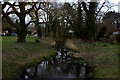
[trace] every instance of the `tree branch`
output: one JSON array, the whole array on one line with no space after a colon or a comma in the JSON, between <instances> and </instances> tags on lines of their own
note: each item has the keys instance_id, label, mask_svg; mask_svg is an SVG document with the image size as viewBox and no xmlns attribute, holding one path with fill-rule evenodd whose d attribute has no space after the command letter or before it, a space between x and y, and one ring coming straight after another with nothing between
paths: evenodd
<instances>
[{"instance_id":1,"label":"tree branch","mask_svg":"<svg viewBox=\"0 0 120 80\"><path fill-rule=\"evenodd\" d=\"M31 8L24 12L26 13L23 14L29 14L34 8L38 2L35 2L33 6L31 7L33 8Z\"/></svg>"},{"instance_id":2,"label":"tree branch","mask_svg":"<svg viewBox=\"0 0 120 80\"><path fill-rule=\"evenodd\" d=\"M96 13L95 20L101 10L105 3L104 1L103 4L100 8L98 12Z\"/></svg>"},{"instance_id":3,"label":"tree branch","mask_svg":"<svg viewBox=\"0 0 120 80\"><path fill-rule=\"evenodd\" d=\"M35 22L34 23L36 22L34 21L28 21L30 22L25 25L27 26L31 25L29 24L31 23Z\"/></svg>"},{"instance_id":4,"label":"tree branch","mask_svg":"<svg viewBox=\"0 0 120 80\"><path fill-rule=\"evenodd\" d=\"M13 11L9 12L3 14L4 11L2 11L3 16L2 17L3 19L7 17L8 15L13 14L17 14L17 13Z\"/></svg>"},{"instance_id":5,"label":"tree branch","mask_svg":"<svg viewBox=\"0 0 120 80\"><path fill-rule=\"evenodd\" d=\"M12 4L8 2L5 3L10 6L14 11L15 13L19 14L19 13L16 9L14 5L16 4Z\"/></svg>"},{"instance_id":6,"label":"tree branch","mask_svg":"<svg viewBox=\"0 0 120 80\"><path fill-rule=\"evenodd\" d=\"M87 11L88 13L88 10L86 6L86 3L85 2L81 2L82 5L86 13Z\"/></svg>"},{"instance_id":7,"label":"tree branch","mask_svg":"<svg viewBox=\"0 0 120 80\"><path fill-rule=\"evenodd\" d=\"M45 24L50 22L39 22L39 24Z\"/></svg>"},{"instance_id":8,"label":"tree branch","mask_svg":"<svg viewBox=\"0 0 120 80\"><path fill-rule=\"evenodd\" d=\"M13 22L9 16L6 16L7 22L11 25L17 29L20 28L18 24ZM3 16L5 14L3 11ZM3 19L3 18L2 17L2 19Z\"/></svg>"}]
</instances>

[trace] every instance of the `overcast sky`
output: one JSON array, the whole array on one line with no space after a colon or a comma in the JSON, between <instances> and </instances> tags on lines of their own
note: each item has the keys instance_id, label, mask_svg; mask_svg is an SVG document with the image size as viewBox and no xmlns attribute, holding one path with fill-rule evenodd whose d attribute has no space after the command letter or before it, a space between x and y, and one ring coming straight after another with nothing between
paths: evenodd
<instances>
[{"instance_id":1,"label":"overcast sky","mask_svg":"<svg viewBox=\"0 0 120 80\"><path fill-rule=\"evenodd\" d=\"M117 12L120 11L120 10L118 10L118 7L120 7L120 6L118 6L118 4L120 5L120 0L107 0L110 1L111 3L114 3L117 6L113 7L114 10ZM101 1L104 1L104 0L101 0ZM119 9L120 9L120 8Z\"/></svg>"},{"instance_id":2,"label":"overcast sky","mask_svg":"<svg viewBox=\"0 0 120 80\"><path fill-rule=\"evenodd\" d=\"M113 10L117 12L120 11L120 0L106 0L109 1L111 3L115 4L116 6L113 7ZM54 2L55 1L56 2L57 1L58 2L59 1L59 2L77 2L78 0L47 0L47 1L50 1L50 2L53 1ZM100 3L103 3L105 0L96 0L96 1L100 1ZM9 1L9 0L0 0L0 1ZM18 0L10 0L10 1L18 1ZM95 1L95 0L87 0L87 1ZM85 1L85 0L79 0L79 1ZM33 1L37 1L37 0L33 0ZM41 1L41 0L38 0L38 1ZM46 1L46 0L43 0L43 1ZM102 9L104 11L104 9ZM31 1L31 0L28 0ZM118 5L119 4L119 6ZM118 7L119 7L119 8Z\"/></svg>"},{"instance_id":3,"label":"overcast sky","mask_svg":"<svg viewBox=\"0 0 120 80\"><path fill-rule=\"evenodd\" d=\"M112 4L117 5L113 7L113 10L117 12L120 11L120 0L106 0L109 1ZM74 1L78 1L78 0L58 0L63 2L66 1L66 2L74 2ZM97 1L100 1L100 3L103 3L105 0L97 0ZM95 1L95 0L87 0L87 1ZM102 9L104 11L104 9ZM82 0L79 1L82 1ZM118 6L119 3L119 6ZM84 0L83 0L84 1ZM119 7L119 8L118 7Z\"/></svg>"},{"instance_id":4,"label":"overcast sky","mask_svg":"<svg viewBox=\"0 0 120 80\"><path fill-rule=\"evenodd\" d=\"M114 8L108 11L115 11L117 12L120 11L120 0L108 0L111 4L117 5L113 7ZM65 1L65 2L77 2L78 0L49 0L49 1L59 1L59 2L64 2ZM29 22L30 19L30 17L28 17L28 16L26 17L26 22ZM101 4L106 0L99 0ZM102 11L106 11L106 8L102 8ZM10 1L16 1L16 0L10 0ZM87 0L87 1L90 1L90 0ZM1 1L1 0L0 0ZM4 1L5 1L5 0ZM7 1L7 0L6 0ZM84 1L84 0L83 1ZM94 0L93 0L94 1ZM98 0L97 0L98 1ZM119 5L119 6L118 5Z\"/></svg>"}]
</instances>

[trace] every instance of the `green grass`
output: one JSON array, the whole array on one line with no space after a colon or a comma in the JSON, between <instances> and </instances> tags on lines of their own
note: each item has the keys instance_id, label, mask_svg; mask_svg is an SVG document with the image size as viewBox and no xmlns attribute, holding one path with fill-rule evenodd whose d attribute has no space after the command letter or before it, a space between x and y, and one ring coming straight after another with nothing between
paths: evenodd
<instances>
[{"instance_id":1,"label":"green grass","mask_svg":"<svg viewBox=\"0 0 120 80\"><path fill-rule=\"evenodd\" d=\"M5 80L8 80L6 79L10 80L10 79L12 80L16 78L16 77L20 75L17 74L21 72L21 68L35 65L42 60L44 56L49 56L54 54L55 53L57 52L53 50L50 50L50 46L49 43L43 40L42 41L41 39L39 44L35 43L35 39L38 39L35 37L27 36L26 38L26 42L24 43L18 43L16 42L17 38L18 37L12 36L8 36L10 37L2 37L2 63L3 61L2 65L3 69L2 70L2 75Z\"/></svg>"},{"instance_id":2,"label":"green grass","mask_svg":"<svg viewBox=\"0 0 120 80\"><path fill-rule=\"evenodd\" d=\"M94 43L90 43L86 42L74 41L73 39L73 44L76 45L77 45L77 46L80 50L80 55L76 56L79 57L81 57L85 59L89 64L91 66L95 67L95 72L94 70L95 74L95 78L118 78L118 51L119 53L118 49L118 45L114 45L106 43L100 42L95 42L94 44L96 44L94 47L93 44ZM104 46L105 45L107 46Z\"/></svg>"},{"instance_id":3,"label":"green grass","mask_svg":"<svg viewBox=\"0 0 120 80\"><path fill-rule=\"evenodd\" d=\"M40 40L40 42L39 44L35 43L35 39L38 39L35 37L28 36L25 43L17 43L16 40L17 38L15 36L11 36L9 37L3 37L2 40L2 59L3 73L2 71L3 78L10 80L10 78L13 80L13 78L17 77L18 75L17 73L21 72L21 68L25 67L29 67L30 66L35 65L45 57L45 58L49 58L57 51L51 50L48 48L50 47L49 43L44 40ZM77 56L83 58L88 62L90 66L95 66L95 72L94 70L95 76L95 78L117 78L118 76L118 45L113 45L105 43L101 42L95 42L96 46L93 46L93 43L81 42L77 41L73 41L73 44L77 45L79 47L80 51L80 56ZM105 44L108 45L104 47ZM75 51L78 49L74 49ZM69 46L68 47L69 49ZM120 54L119 55L120 57ZM91 74L90 75L91 77Z\"/></svg>"}]
</instances>

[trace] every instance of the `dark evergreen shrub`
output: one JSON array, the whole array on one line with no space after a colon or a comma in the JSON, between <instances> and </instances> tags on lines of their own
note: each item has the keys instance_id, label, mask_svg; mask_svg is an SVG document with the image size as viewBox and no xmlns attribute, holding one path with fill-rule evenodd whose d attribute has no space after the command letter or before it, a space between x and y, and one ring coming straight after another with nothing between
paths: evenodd
<instances>
[{"instance_id":1,"label":"dark evergreen shrub","mask_svg":"<svg viewBox=\"0 0 120 80\"><path fill-rule=\"evenodd\" d=\"M37 40L36 38L35 43L39 43L40 42L38 38Z\"/></svg>"},{"instance_id":2,"label":"dark evergreen shrub","mask_svg":"<svg viewBox=\"0 0 120 80\"><path fill-rule=\"evenodd\" d=\"M97 37L99 41L100 38L103 38L107 30L108 29L104 26L101 30L100 28L100 32L99 30Z\"/></svg>"},{"instance_id":3,"label":"dark evergreen shrub","mask_svg":"<svg viewBox=\"0 0 120 80\"><path fill-rule=\"evenodd\" d=\"M117 34L116 40L118 40L116 41L120 43L120 34L118 36Z\"/></svg>"}]
</instances>

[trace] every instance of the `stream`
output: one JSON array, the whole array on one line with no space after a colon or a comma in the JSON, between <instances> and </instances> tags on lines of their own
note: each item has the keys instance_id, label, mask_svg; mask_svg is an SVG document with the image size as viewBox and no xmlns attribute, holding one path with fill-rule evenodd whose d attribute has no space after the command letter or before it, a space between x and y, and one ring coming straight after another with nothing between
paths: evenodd
<instances>
[{"instance_id":1,"label":"stream","mask_svg":"<svg viewBox=\"0 0 120 80\"><path fill-rule=\"evenodd\" d=\"M42 78L82 78L78 80L80 80L86 78L86 63L80 64L79 62L83 61L81 60L83 59L77 58L72 57L72 56L69 50L65 49L61 50L60 48L58 51L58 53L57 53L50 58L46 60L41 61L37 66L30 67L24 70L23 71L21 75L20 76L19 80L40 80Z\"/></svg>"}]
</instances>

